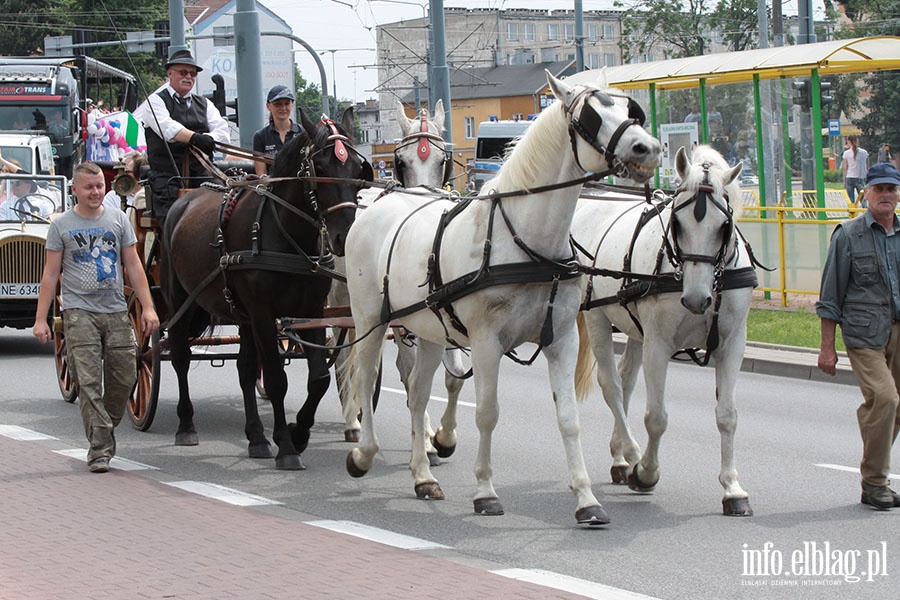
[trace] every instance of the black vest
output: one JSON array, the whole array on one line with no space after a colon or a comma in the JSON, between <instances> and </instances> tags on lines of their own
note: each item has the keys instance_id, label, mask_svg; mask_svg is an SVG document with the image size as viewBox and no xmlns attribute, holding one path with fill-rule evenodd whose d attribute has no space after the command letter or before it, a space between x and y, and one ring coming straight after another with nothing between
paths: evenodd
<instances>
[{"instance_id":1,"label":"black vest","mask_svg":"<svg viewBox=\"0 0 900 600\"><path fill-rule=\"evenodd\" d=\"M183 173L185 155L189 156L189 176L197 177L205 174L205 170L199 162L188 150L188 144L180 142L167 143L150 128L145 128L148 161L151 168L151 174L172 176ZM207 99L195 94L190 94L191 104L189 109L184 102L175 102L172 94L167 89L161 91L157 94L163 101L172 119L181 124L188 129L200 133L209 133L209 128L206 115ZM174 170L166 145L168 145L175 163Z\"/></svg>"}]
</instances>

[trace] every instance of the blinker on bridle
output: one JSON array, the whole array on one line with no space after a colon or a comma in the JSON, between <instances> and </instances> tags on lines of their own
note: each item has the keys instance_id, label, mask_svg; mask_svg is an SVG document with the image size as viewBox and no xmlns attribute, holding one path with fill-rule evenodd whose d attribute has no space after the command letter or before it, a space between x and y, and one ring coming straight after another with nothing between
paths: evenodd
<instances>
[{"instance_id":1,"label":"blinker on bridle","mask_svg":"<svg viewBox=\"0 0 900 600\"><path fill-rule=\"evenodd\" d=\"M577 94L566 107L567 113L571 115L569 130L571 143L577 164L584 170L577 153L575 133L605 157L608 167L616 169L617 174L623 173L625 166L615 155L616 146L627 129L633 125L643 126L645 119L645 114L638 104L626 96L604 92L587 88ZM613 97L625 98L628 102L628 119L624 120L615 130L606 147L601 144L597 137L603 122L602 118L587 101L591 96L597 99L600 104L607 107L615 104ZM577 118L573 111L575 106L583 96L584 98L580 114Z\"/></svg>"},{"instance_id":2,"label":"blinker on bridle","mask_svg":"<svg viewBox=\"0 0 900 600\"><path fill-rule=\"evenodd\" d=\"M724 267L726 250L734 228L734 222L727 192L723 192L724 206L714 200L715 188L710 184L709 177L710 164L705 161L702 166L704 173L703 180L690 200L678 206L673 208L670 218L673 235L674 255L677 263L682 264L687 261L708 263L718 267ZM693 217L699 223L705 218L709 202L726 216L726 220L722 226L723 232L721 245L715 256L682 253L678 242L676 213L693 204ZM676 196L686 191L686 187L681 187L676 190Z\"/></svg>"}]
</instances>

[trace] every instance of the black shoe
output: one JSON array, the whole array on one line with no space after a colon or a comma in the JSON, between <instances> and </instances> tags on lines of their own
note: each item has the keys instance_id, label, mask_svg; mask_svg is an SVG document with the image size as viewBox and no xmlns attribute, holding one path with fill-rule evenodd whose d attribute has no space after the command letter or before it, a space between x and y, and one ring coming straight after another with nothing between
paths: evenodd
<instances>
[{"instance_id":1,"label":"black shoe","mask_svg":"<svg viewBox=\"0 0 900 600\"><path fill-rule=\"evenodd\" d=\"M879 510L887 510L894 507L900 507L900 496L887 486L875 486L863 483L863 489L860 502L863 504L869 505Z\"/></svg>"}]
</instances>

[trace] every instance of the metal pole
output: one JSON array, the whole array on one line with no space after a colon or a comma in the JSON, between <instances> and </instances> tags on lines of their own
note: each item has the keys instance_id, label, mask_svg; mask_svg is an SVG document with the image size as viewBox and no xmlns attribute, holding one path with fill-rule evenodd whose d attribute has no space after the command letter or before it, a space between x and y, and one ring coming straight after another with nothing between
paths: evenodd
<instances>
[{"instance_id":1,"label":"metal pole","mask_svg":"<svg viewBox=\"0 0 900 600\"><path fill-rule=\"evenodd\" d=\"M237 98L240 118L240 141L243 148L252 148L254 133L264 126L264 97L262 73L260 66L262 64L260 38L259 17L255 0L237 0L234 18L236 71L238 92Z\"/></svg>"},{"instance_id":2,"label":"metal pole","mask_svg":"<svg viewBox=\"0 0 900 600\"><path fill-rule=\"evenodd\" d=\"M184 9L183 0L169 0L169 21L170 37L169 58L176 51L187 49L185 37L184 20Z\"/></svg>"},{"instance_id":3,"label":"metal pole","mask_svg":"<svg viewBox=\"0 0 900 600\"><path fill-rule=\"evenodd\" d=\"M450 93L449 71L446 61L446 52L444 28L444 11L443 0L430 0L430 17L434 50L433 65L433 83L431 87L434 92L435 97L443 100L445 112L445 124L444 139L452 148L452 107Z\"/></svg>"},{"instance_id":4,"label":"metal pole","mask_svg":"<svg viewBox=\"0 0 900 600\"><path fill-rule=\"evenodd\" d=\"M575 46L576 68L576 72L580 72L584 70L584 46L583 23L583 11L582 0L575 0L574 8L575 12Z\"/></svg>"}]
</instances>

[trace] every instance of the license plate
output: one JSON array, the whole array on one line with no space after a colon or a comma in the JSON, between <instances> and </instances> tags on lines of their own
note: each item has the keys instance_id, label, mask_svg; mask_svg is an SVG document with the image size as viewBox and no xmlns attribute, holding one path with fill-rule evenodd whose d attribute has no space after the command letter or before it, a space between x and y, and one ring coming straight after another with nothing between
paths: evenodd
<instances>
[{"instance_id":1,"label":"license plate","mask_svg":"<svg viewBox=\"0 0 900 600\"><path fill-rule=\"evenodd\" d=\"M40 290L40 283L16 283L12 284L6 283L0 283L0 298L5 299L34 299L38 298Z\"/></svg>"}]
</instances>

